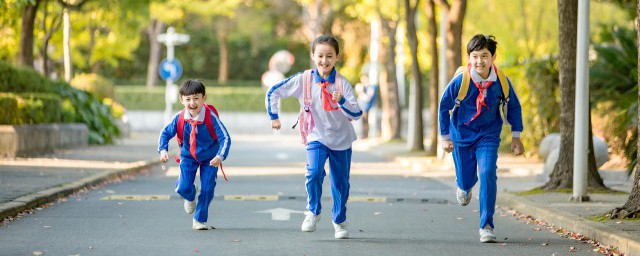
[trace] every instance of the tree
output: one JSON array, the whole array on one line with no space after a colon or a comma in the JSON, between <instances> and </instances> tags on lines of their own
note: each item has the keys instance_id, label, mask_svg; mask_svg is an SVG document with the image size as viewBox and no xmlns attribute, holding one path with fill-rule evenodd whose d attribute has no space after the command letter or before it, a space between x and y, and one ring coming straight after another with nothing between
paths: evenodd
<instances>
[{"instance_id":1,"label":"tree","mask_svg":"<svg viewBox=\"0 0 640 256\"><path fill-rule=\"evenodd\" d=\"M33 67L33 63L34 29L35 20L38 8L42 0L27 1L25 0L26 3L23 8L22 22L20 36L20 42L19 51L18 64L30 67Z\"/></svg>"},{"instance_id":2,"label":"tree","mask_svg":"<svg viewBox=\"0 0 640 256\"><path fill-rule=\"evenodd\" d=\"M42 40L42 45L40 49L41 56L42 60L42 72L45 77L48 77L50 72L49 63L48 50L50 41L55 32L58 31L62 23L62 12L58 15L54 15L48 27L47 24L47 18L49 13L48 6L48 2L44 2L43 15L41 23L41 29L44 33L44 37Z\"/></svg>"},{"instance_id":3,"label":"tree","mask_svg":"<svg viewBox=\"0 0 640 256\"><path fill-rule=\"evenodd\" d=\"M427 156L436 156L437 152L438 138L438 113L439 91L439 86L438 75L439 71L438 62L437 33L437 26L435 14L435 5L434 0L427 0L425 10L428 21L428 31L429 53L431 56L431 66L429 84L430 109L431 121L432 119L431 128L432 132L429 140L430 144L427 148Z\"/></svg>"},{"instance_id":4,"label":"tree","mask_svg":"<svg viewBox=\"0 0 640 256\"><path fill-rule=\"evenodd\" d=\"M631 218L638 217L638 213L640 213L640 170L640 161L636 161L640 158L640 140L637 140L637 152L635 164L635 170L634 185L626 203L621 207L613 209L609 215L612 218ZM640 45L640 0L636 5L636 36L637 40L636 41L637 45ZM640 120L640 86L638 86L637 109L637 120ZM640 50L638 53L637 80L638 84L640 84ZM640 135L640 122L637 122L637 131Z\"/></svg>"},{"instance_id":5,"label":"tree","mask_svg":"<svg viewBox=\"0 0 640 256\"><path fill-rule=\"evenodd\" d=\"M394 6L390 4L393 2L385 2L390 8L385 8L383 13L382 7L378 1L377 9L383 32L386 38L382 44L381 58L384 62L384 67L380 79L380 88L382 107L382 137L384 140L401 139L401 115L396 74L395 62L396 56L395 51L396 45L396 41L395 37L399 20L398 13L399 6Z\"/></svg>"},{"instance_id":6,"label":"tree","mask_svg":"<svg viewBox=\"0 0 640 256\"><path fill-rule=\"evenodd\" d=\"M158 79L158 71L160 59L161 51L161 46L156 37L165 30L165 23L157 19L152 19L148 27L144 31L147 36L148 36L150 49L148 62L147 66L146 87L150 88L154 86Z\"/></svg>"},{"instance_id":7,"label":"tree","mask_svg":"<svg viewBox=\"0 0 640 256\"><path fill-rule=\"evenodd\" d=\"M438 0L439 6L441 6L447 14L446 35L447 47L446 56L448 65L447 69L448 77L453 77L456 69L462 65L462 55L461 51L462 47L462 41L463 23L466 11L467 0L453 0L452 4L445 0Z\"/></svg>"},{"instance_id":8,"label":"tree","mask_svg":"<svg viewBox=\"0 0 640 256\"><path fill-rule=\"evenodd\" d=\"M575 110L576 55L577 39L577 26L578 0L558 0L559 26L559 62L560 64L559 79L561 99L560 106L560 128L561 140L558 160L551 174L548 182L540 188L548 191L564 188L572 188L573 184L573 166ZM588 173L588 187L592 189L602 189L606 188L596 168L592 139L589 140ZM589 117L589 138L592 137L591 121Z\"/></svg>"},{"instance_id":9,"label":"tree","mask_svg":"<svg viewBox=\"0 0 640 256\"><path fill-rule=\"evenodd\" d=\"M411 68L411 73L413 80L411 84L409 116L409 123L412 127L408 130L413 133L408 136L410 140L408 143L410 151L424 151L423 123L422 112L423 107L422 100L422 80L419 62L418 61L418 44L417 31L415 23L416 15L420 0L416 0L416 4L412 6L411 0L404 0L407 31L406 35L410 50L412 59Z\"/></svg>"}]
</instances>

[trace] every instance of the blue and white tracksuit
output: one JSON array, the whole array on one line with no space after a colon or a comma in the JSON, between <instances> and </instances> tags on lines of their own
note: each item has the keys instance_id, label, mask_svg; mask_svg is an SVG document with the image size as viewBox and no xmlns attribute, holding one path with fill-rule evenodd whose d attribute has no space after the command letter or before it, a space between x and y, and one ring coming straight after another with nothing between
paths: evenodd
<instances>
[{"instance_id":1,"label":"blue and white tracksuit","mask_svg":"<svg viewBox=\"0 0 640 256\"><path fill-rule=\"evenodd\" d=\"M333 222L339 224L346 220L346 204L349 194L349 177L352 151L351 144L358 138L350 121L360 119L362 112L358 105L351 86L347 79L342 79L343 83L342 99L338 102L339 110L327 111L323 109L321 97L321 88L318 83L326 81L332 83L326 87L331 92L337 90L335 84L336 71L335 67L327 79L323 79L318 74L316 69L312 71L313 81L311 85L311 103L310 110L314 120L315 126L312 131L307 137L307 161L306 187L308 195L307 202L307 209L315 215L321 214L321 205L322 185L325 174L324 166L328 158L331 174L332 193L334 202L333 209ZM304 106L302 73L298 73L269 88L266 97L266 107L272 121L278 118L278 109L277 104L278 100L292 96L297 98L301 106Z\"/></svg>"},{"instance_id":2,"label":"blue and white tracksuit","mask_svg":"<svg viewBox=\"0 0 640 256\"><path fill-rule=\"evenodd\" d=\"M188 111L184 111L184 118L183 143L180 149L180 176L177 178L175 191L185 199L191 201L195 200L196 192L194 183L197 170L200 168L200 173L201 191L197 203L194 215L194 219L200 222L206 222L208 218L208 208L214 196L214 191L216 184L218 167L210 166L209 163L214 157L218 158L222 161L226 159L228 155L231 143L231 139L228 132L221 120L211 111L212 124L218 140L213 139L204 121L205 111L201 111L196 117L191 117ZM168 141L177 134L177 129L183 129L177 126L179 113L174 116L173 121L164 128L160 134L158 152L164 150L168 151ZM187 120L194 119L203 123L197 125L196 142L196 154L197 160L192 157L189 150L190 146L189 140L192 129L191 125Z\"/></svg>"},{"instance_id":3,"label":"blue and white tracksuit","mask_svg":"<svg viewBox=\"0 0 640 256\"><path fill-rule=\"evenodd\" d=\"M460 74L453 78L447 87L441 99L439 109L440 134L444 140L451 139L454 145L452 154L456 171L456 182L458 187L469 193L480 177L480 229L488 225L494 227L493 218L495 206L497 186L496 181L498 150L503 122L500 112L500 106L503 95L501 86L494 69L492 67L488 79L484 79L472 68L468 94L460 103L459 107L454 107L462 81L463 74ZM506 118L512 129L512 137L520 137L520 133L523 129L521 105L511 84L509 84L509 100L506 107L508 115ZM486 81L493 81L492 85L485 90L485 102L489 109L483 108L481 114L474 120L470 122L477 109L476 104L476 99L480 92L472 82L480 82L484 85ZM451 116L449 111L453 109Z\"/></svg>"}]
</instances>

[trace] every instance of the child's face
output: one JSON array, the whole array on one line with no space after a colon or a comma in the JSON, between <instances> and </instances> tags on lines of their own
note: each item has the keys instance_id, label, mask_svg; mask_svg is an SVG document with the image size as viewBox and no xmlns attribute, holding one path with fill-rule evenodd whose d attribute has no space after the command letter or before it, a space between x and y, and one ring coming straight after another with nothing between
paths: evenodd
<instances>
[{"instance_id":1,"label":"child's face","mask_svg":"<svg viewBox=\"0 0 640 256\"><path fill-rule=\"evenodd\" d=\"M205 103L206 99L206 95L203 95L199 93L198 94L190 95L187 96L183 95L180 97L180 101L185 107L185 108L189 113L192 117L194 117L198 115L203 107Z\"/></svg>"},{"instance_id":2,"label":"child's face","mask_svg":"<svg viewBox=\"0 0 640 256\"><path fill-rule=\"evenodd\" d=\"M338 55L333 47L330 44L322 43L315 46L314 52L311 53L311 57L318 70L320 76L325 77L329 75L338 59Z\"/></svg>"},{"instance_id":3,"label":"child's face","mask_svg":"<svg viewBox=\"0 0 640 256\"><path fill-rule=\"evenodd\" d=\"M484 78L488 77L490 73L490 68L495 60L495 55L492 55L488 49L485 48L480 50L471 52L468 57L468 60L471 66L478 74Z\"/></svg>"}]
</instances>

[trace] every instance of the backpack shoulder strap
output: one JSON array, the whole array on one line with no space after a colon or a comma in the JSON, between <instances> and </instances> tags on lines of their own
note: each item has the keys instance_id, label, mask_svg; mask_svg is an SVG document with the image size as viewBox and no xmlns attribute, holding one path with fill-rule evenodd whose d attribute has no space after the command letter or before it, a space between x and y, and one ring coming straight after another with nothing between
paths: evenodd
<instances>
[{"instance_id":1,"label":"backpack shoulder strap","mask_svg":"<svg viewBox=\"0 0 640 256\"><path fill-rule=\"evenodd\" d=\"M178 120L178 121L176 125L177 138L177 142L180 147L181 147L183 143L184 127L184 109L179 113Z\"/></svg>"},{"instance_id":2,"label":"backpack shoulder strap","mask_svg":"<svg viewBox=\"0 0 640 256\"><path fill-rule=\"evenodd\" d=\"M313 78L311 69L307 69L309 70L305 70L302 76L303 82L303 94L304 104L308 106L309 105L311 104L311 86Z\"/></svg>"},{"instance_id":3,"label":"backpack shoulder strap","mask_svg":"<svg viewBox=\"0 0 640 256\"><path fill-rule=\"evenodd\" d=\"M207 104L205 104L204 107L206 111L205 114L204 122L212 138L216 141L218 141L218 139L213 126L211 113L213 110L213 113L217 116L215 117L219 117L218 113L216 109L213 105Z\"/></svg>"},{"instance_id":4,"label":"backpack shoulder strap","mask_svg":"<svg viewBox=\"0 0 640 256\"><path fill-rule=\"evenodd\" d=\"M458 74L462 73L462 80L460 88L458 92L457 99L455 105L455 106L459 106L461 101L465 98L468 92L470 80L470 75L467 67L463 66L460 66L456 71L454 77L455 78Z\"/></svg>"},{"instance_id":5,"label":"backpack shoulder strap","mask_svg":"<svg viewBox=\"0 0 640 256\"><path fill-rule=\"evenodd\" d=\"M501 70L497 69L495 65L494 66L494 70L495 68L501 86L505 101L505 103L508 102L509 98L509 83L506 76Z\"/></svg>"}]
</instances>

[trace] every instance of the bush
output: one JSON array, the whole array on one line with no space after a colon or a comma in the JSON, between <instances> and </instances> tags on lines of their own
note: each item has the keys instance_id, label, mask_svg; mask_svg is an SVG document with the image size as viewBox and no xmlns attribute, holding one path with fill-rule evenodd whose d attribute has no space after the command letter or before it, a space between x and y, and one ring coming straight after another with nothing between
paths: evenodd
<instances>
[{"instance_id":1,"label":"bush","mask_svg":"<svg viewBox=\"0 0 640 256\"><path fill-rule=\"evenodd\" d=\"M207 87L207 102L217 107L221 112L228 111L253 112L266 112L265 103L265 92L259 87ZM142 86L119 86L115 88L116 92L116 96L121 104L125 106L127 110L164 110L165 106L165 87L155 87L150 89ZM297 99L289 98L282 101L282 112L298 112L300 107ZM178 101L172 107L175 111L184 108Z\"/></svg>"},{"instance_id":2,"label":"bush","mask_svg":"<svg viewBox=\"0 0 640 256\"><path fill-rule=\"evenodd\" d=\"M14 67L7 63L0 61L0 92L53 92L53 88L49 87L46 79L36 71L30 68L20 67Z\"/></svg>"},{"instance_id":3,"label":"bush","mask_svg":"<svg viewBox=\"0 0 640 256\"><path fill-rule=\"evenodd\" d=\"M14 124L18 123L19 118L18 111L18 98L15 94L9 93L0 93L0 124Z\"/></svg>"},{"instance_id":4,"label":"bush","mask_svg":"<svg viewBox=\"0 0 640 256\"><path fill-rule=\"evenodd\" d=\"M115 95L113 84L107 79L96 74L80 74L75 76L71 82L72 86L81 90L86 91L90 93L95 96L98 100L102 101L106 98L114 99Z\"/></svg>"},{"instance_id":5,"label":"bush","mask_svg":"<svg viewBox=\"0 0 640 256\"><path fill-rule=\"evenodd\" d=\"M60 122L62 119L62 102L59 95L51 93L23 93L19 95L18 113L20 113L21 120L21 124L53 123Z\"/></svg>"}]
</instances>

